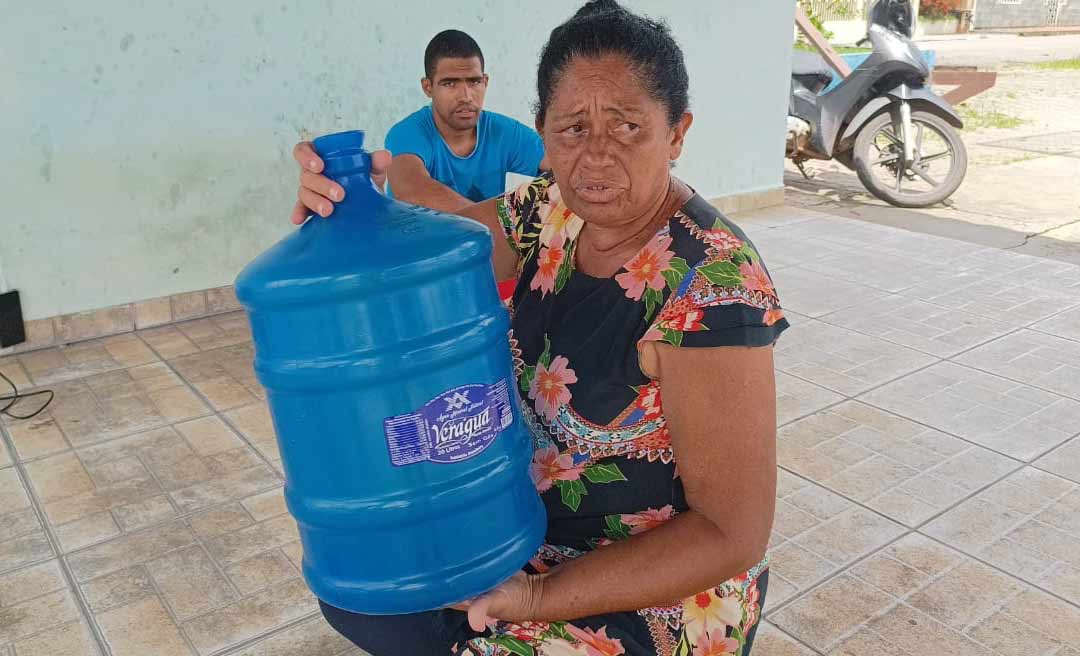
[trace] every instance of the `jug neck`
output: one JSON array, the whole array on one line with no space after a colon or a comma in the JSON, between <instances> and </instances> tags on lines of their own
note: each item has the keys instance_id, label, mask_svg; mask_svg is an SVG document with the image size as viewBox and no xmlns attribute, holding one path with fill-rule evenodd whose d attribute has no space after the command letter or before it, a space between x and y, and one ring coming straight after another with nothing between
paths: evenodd
<instances>
[{"instance_id":1,"label":"jug neck","mask_svg":"<svg viewBox=\"0 0 1080 656\"><path fill-rule=\"evenodd\" d=\"M314 140L314 148L324 163L323 174L341 185L345 191L345 198L335 204L337 209L346 209L368 205L382 197L374 187L370 176L372 160L370 154L363 149L364 133L360 131L349 131L323 136Z\"/></svg>"}]
</instances>

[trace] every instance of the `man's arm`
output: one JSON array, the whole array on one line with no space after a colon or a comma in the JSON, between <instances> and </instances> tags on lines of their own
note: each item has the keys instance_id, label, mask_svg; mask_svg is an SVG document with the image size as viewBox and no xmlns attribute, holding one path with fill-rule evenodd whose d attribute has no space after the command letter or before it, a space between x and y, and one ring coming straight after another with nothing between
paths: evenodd
<instances>
[{"instance_id":1,"label":"man's arm","mask_svg":"<svg viewBox=\"0 0 1080 656\"><path fill-rule=\"evenodd\" d=\"M394 155L388 172L388 176L395 198L401 201L450 213L457 213L461 208L474 204L471 200L459 194L447 186L431 178L420 157L413 154Z\"/></svg>"}]
</instances>

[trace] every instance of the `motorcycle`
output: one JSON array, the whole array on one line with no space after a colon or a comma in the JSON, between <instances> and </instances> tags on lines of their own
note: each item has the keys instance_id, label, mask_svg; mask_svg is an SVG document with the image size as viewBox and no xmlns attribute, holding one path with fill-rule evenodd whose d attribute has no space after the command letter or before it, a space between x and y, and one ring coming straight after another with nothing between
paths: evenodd
<instances>
[{"instance_id":1,"label":"motorcycle","mask_svg":"<svg viewBox=\"0 0 1080 656\"><path fill-rule=\"evenodd\" d=\"M818 54L795 50L792 67L786 154L809 180L804 164L810 160L836 160L856 172L862 184L877 198L893 205L912 208L927 207L944 201L955 192L965 177L968 163L966 149L957 131L964 124L952 106L928 86L931 71L911 37L910 4L905 0L877 0L870 8L867 38L873 49L868 58L831 90L833 70Z\"/></svg>"}]
</instances>

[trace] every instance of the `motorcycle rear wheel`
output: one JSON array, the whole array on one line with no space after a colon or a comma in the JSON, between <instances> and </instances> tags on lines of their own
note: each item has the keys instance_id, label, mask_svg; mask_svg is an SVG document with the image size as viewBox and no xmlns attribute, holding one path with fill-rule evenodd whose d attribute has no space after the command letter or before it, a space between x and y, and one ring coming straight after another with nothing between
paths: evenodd
<instances>
[{"instance_id":1,"label":"motorcycle rear wheel","mask_svg":"<svg viewBox=\"0 0 1080 656\"><path fill-rule=\"evenodd\" d=\"M953 126L935 114L921 110L913 110L912 117L915 143L915 160L910 162L904 161L903 142L900 137L899 116L890 112L884 112L867 123L856 136L853 157L856 172L861 182L873 195L895 206L909 208L923 208L940 203L952 195L964 180L968 162L966 149L960 136Z\"/></svg>"}]
</instances>

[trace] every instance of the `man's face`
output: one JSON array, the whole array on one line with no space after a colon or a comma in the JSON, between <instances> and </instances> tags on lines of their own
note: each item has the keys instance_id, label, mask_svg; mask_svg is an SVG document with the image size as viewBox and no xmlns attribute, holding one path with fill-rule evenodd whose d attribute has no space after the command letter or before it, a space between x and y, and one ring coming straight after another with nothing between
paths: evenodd
<instances>
[{"instance_id":1,"label":"man's face","mask_svg":"<svg viewBox=\"0 0 1080 656\"><path fill-rule=\"evenodd\" d=\"M443 58L438 60L433 78L424 78L421 83L425 94L432 99L433 109L441 120L455 130L468 130L476 127L482 109L489 77L484 73L480 59L476 57L471 58Z\"/></svg>"}]
</instances>

